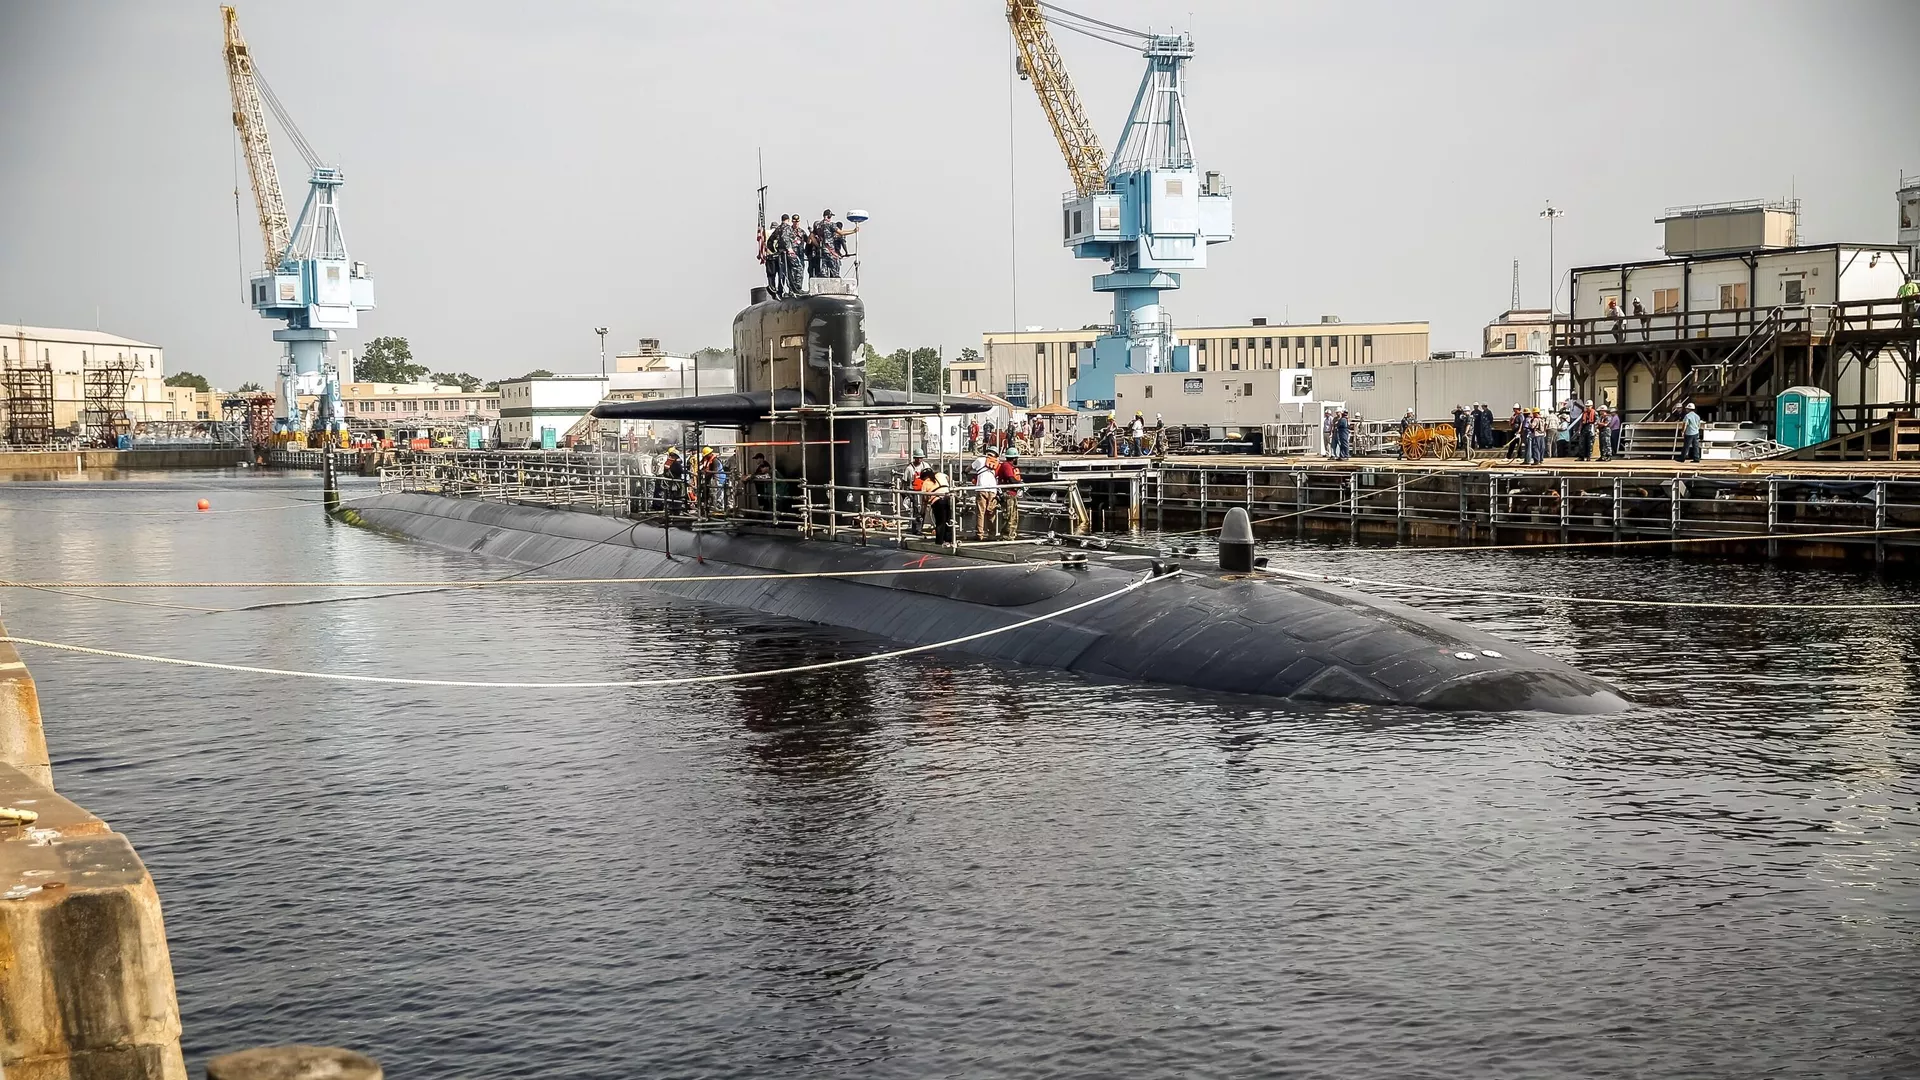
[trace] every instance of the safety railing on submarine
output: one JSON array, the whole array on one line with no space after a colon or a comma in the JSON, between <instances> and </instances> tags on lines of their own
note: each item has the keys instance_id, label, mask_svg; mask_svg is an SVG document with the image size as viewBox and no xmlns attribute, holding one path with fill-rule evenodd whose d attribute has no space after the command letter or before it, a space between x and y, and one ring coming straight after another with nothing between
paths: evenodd
<instances>
[{"instance_id":1,"label":"safety railing on submarine","mask_svg":"<svg viewBox=\"0 0 1920 1080\"><path fill-rule=\"evenodd\" d=\"M896 471L897 482L889 486L860 486L773 476L734 478L724 473L679 475L663 472L648 455L589 452L519 451L431 451L409 453L380 471L380 490L508 502L643 519L654 518L697 530L721 530L752 526L799 532L803 535L860 542L887 537L898 543L931 537L956 551L970 521L976 540L1020 538L1020 520L1031 517L1070 532L1087 532L1092 522L1075 481L1069 479L1003 484L991 489L949 484L943 507L939 496L911 489L903 466ZM987 514L979 512L982 493L990 500ZM951 528L938 528L944 515Z\"/></svg>"}]
</instances>

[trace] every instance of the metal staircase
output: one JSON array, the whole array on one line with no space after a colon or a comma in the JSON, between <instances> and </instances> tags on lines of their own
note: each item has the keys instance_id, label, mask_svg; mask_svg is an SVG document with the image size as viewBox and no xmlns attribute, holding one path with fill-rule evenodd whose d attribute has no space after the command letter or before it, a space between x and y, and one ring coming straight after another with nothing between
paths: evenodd
<instances>
[{"instance_id":1,"label":"metal staircase","mask_svg":"<svg viewBox=\"0 0 1920 1080\"><path fill-rule=\"evenodd\" d=\"M1700 404L1714 404L1731 389L1744 383L1765 364L1769 364L1777 357L1779 341L1785 324L1785 308L1776 306L1718 363L1695 366L1646 412L1647 419L1677 414L1688 400Z\"/></svg>"}]
</instances>

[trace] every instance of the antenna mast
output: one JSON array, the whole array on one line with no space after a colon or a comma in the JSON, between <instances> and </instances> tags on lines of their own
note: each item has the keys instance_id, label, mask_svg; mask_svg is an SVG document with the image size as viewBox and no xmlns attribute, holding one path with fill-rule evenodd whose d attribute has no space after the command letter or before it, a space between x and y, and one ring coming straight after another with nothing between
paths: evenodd
<instances>
[{"instance_id":1,"label":"antenna mast","mask_svg":"<svg viewBox=\"0 0 1920 1080\"><path fill-rule=\"evenodd\" d=\"M1512 265L1511 294L1509 310L1518 310L1521 304L1520 285L1520 273L1518 260L1514 259Z\"/></svg>"}]
</instances>

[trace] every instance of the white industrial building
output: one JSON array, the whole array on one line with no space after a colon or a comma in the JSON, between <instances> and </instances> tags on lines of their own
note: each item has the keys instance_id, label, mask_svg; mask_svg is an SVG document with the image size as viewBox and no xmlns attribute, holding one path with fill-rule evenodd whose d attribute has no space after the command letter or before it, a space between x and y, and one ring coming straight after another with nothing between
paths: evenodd
<instances>
[{"instance_id":1,"label":"white industrial building","mask_svg":"<svg viewBox=\"0 0 1920 1080\"><path fill-rule=\"evenodd\" d=\"M1444 359L1327 369L1124 375L1116 377L1116 414L1124 421L1138 410L1150 424L1158 417L1170 426L1241 429L1297 420L1298 412L1282 405L1308 399L1345 407L1361 420L1394 420L1411 407L1419 419L1430 422L1449 418L1455 406L1484 403L1503 416L1512 406L1549 408L1568 397L1567 385L1555 386L1550 356L1534 353L1516 353L1502 356Z\"/></svg>"},{"instance_id":2,"label":"white industrial building","mask_svg":"<svg viewBox=\"0 0 1920 1080\"><path fill-rule=\"evenodd\" d=\"M118 367L125 370L127 390L124 407L130 421L167 420L173 407L164 382L166 371L162 346L106 332L0 323L0 369L51 368L52 426L61 431L77 431L87 407L85 372Z\"/></svg>"},{"instance_id":3,"label":"white industrial building","mask_svg":"<svg viewBox=\"0 0 1920 1080\"><path fill-rule=\"evenodd\" d=\"M1430 354L1430 327L1425 321L1345 323L1335 316L1323 316L1318 322L1303 324L1269 324L1265 318L1254 318L1244 325L1181 327L1177 339L1194 372L1222 372L1334 367L1425 360ZM980 358L948 364L949 394L987 393L1002 397L1021 408L1071 404L1066 395L1079 376L1080 354L1091 356L1095 339L1105 328L1091 327L1075 330L1031 330L984 333Z\"/></svg>"},{"instance_id":4,"label":"white industrial building","mask_svg":"<svg viewBox=\"0 0 1920 1080\"><path fill-rule=\"evenodd\" d=\"M603 377L597 374L567 374L502 381L499 385L499 444L508 447L539 447L547 443L546 432L551 431L553 445L560 445L601 400L634 400L730 393L736 388L732 356L691 357L656 352L644 354L643 361ZM677 434L678 426L646 421L623 421L621 434L655 435L670 425ZM708 442L731 442L731 433L716 430ZM630 361L632 355L622 355L621 360Z\"/></svg>"},{"instance_id":5,"label":"white industrial building","mask_svg":"<svg viewBox=\"0 0 1920 1080\"><path fill-rule=\"evenodd\" d=\"M1816 386L1832 395L1836 418L1858 426L1913 398L1912 329L1894 296L1913 269L1911 247L1898 243L1800 244L1796 203L1751 201L1669 209L1658 221L1665 228L1667 258L1577 267L1571 271L1570 314L1557 322L1554 348L1561 366L1588 392L1623 409L1630 418L1668 419L1676 407L1691 399L1712 420L1768 423L1776 395L1792 385Z\"/></svg>"},{"instance_id":6,"label":"white industrial building","mask_svg":"<svg viewBox=\"0 0 1920 1080\"><path fill-rule=\"evenodd\" d=\"M611 381L596 374L569 374L506 380L499 384L500 417L498 428L500 444L508 447L553 446L606 396Z\"/></svg>"}]
</instances>

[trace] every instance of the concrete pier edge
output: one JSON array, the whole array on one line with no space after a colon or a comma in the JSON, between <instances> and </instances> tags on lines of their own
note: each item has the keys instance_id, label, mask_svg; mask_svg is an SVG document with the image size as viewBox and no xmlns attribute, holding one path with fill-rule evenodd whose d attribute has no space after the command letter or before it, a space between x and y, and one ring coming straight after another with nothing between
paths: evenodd
<instances>
[{"instance_id":1,"label":"concrete pier edge","mask_svg":"<svg viewBox=\"0 0 1920 1080\"><path fill-rule=\"evenodd\" d=\"M37 813L34 823L0 825L0 1029L0 1072L10 1080L71 1080L82 1077L111 1077L117 1080L187 1080L180 1043L181 1025L159 899L150 876L127 838L53 789L36 687L13 645L0 642L0 805Z\"/></svg>"}]
</instances>

